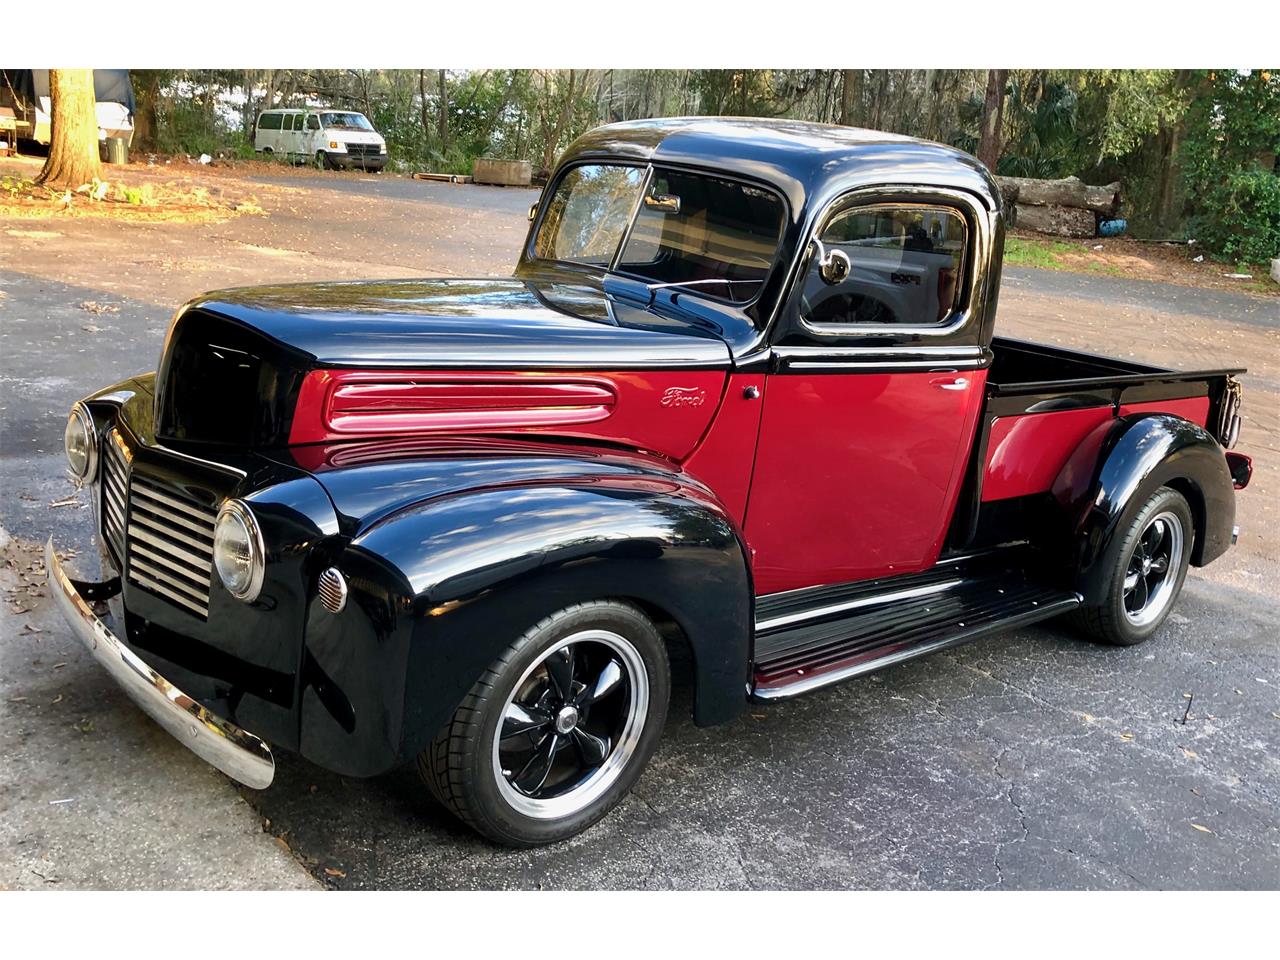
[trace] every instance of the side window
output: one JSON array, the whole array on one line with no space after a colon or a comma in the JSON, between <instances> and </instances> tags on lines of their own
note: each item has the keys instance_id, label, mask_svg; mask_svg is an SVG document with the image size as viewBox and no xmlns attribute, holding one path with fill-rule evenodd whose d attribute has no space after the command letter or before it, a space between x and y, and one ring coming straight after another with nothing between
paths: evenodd
<instances>
[{"instance_id":1,"label":"side window","mask_svg":"<svg viewBox=\"0 0 1280 960\"><path fill-rule=\"evenodd\" d=\"M315 115L307 115L306 120L306 129L309 131L316 131L320 129L320 125L318 117Z\"/></svg>"},{"instance_id":2,"label":"side window","mask_svg":"<svg viewBox=\"0 0 1280 960\"><path fill-rule=\"evenodd\" d=\"M268 130L277 130L281 129L281 123L282 115L278 113L264 113L260 116L259 123L259 129Z\"/></svg>"},{"instance_id":3,"label":"side window","mask_svg":"<svg viewBox=\"0 0 1280 960\"><path fill-rule=\"evenodd\" d=\"M946 323L959 306L967 238L966 221L957 210L946 207L915 204L857 206L834 215L819 237L823 250L812 253L805 280L801 304L802 318L806 323L826 325L940 325ZM820 266L823 251L829 260L848 257L848 273L840 280L842 263L824 279Z\"/></svg>"},{"instance_id":4,"label":"side window","mask_svg":"<svg viewBox=\"0 0 1280 960\"><path fill-rule=\"evenodd\" d=\"M286 114L284 117L283 129L287 131L292 131L297 129L297 123L299 116L295 114Z\"/></svg>"}]
</instances>

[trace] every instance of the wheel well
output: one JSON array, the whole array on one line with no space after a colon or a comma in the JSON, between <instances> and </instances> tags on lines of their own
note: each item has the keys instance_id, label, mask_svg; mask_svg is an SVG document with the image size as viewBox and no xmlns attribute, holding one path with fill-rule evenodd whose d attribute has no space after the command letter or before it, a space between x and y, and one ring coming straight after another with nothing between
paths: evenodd
<instances>
[{"instance_id":1,"label":"wheel well","mask_svg":"<svg viewBox=\"0 0 1280 960\"><path fill-rule=\"evenodd\" d=\"M1194 534L1191 558L1191 564L1198 566L1202 565L1202 560L1206 522L1206 508L1202 492L1194 482L1186 477L1177 477L1166 481L1164 485L1180 493L1187 502L1191 510L1194 527Z\"/></svg>"},{"instance_id":2,"label":"wheel well","mask_svg":"<svg viewBox=\"0 0 1280 960\"><path fill-rule=\"evenodd\" d=\"M663 639L666 646L671 666L673 686L691 688L694 684L694 677L696 666L693 648L684 629L668 611L653 602L634 597L618 596L613 599L636 606L654 623Z\"/></svg>"}]
</instances>

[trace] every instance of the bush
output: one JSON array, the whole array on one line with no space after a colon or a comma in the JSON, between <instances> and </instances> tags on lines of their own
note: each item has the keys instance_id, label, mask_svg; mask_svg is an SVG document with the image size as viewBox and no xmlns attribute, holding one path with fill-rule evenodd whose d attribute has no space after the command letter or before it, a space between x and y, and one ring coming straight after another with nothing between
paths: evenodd
<instances>
[{"instance_id":1,"label":"bush","mask_svg":"<svg viewBox=\"0 0 1280 960\"><path fill-rule=\"evenodd\" d=\"M1193 222L1194 235L1205 248L1215 255L1240 263L1261 264L1280 256L1280 176L1259 168L1232 173L1204 191L1198 205L1199 211Z\"/></svg>"}]
</instances>

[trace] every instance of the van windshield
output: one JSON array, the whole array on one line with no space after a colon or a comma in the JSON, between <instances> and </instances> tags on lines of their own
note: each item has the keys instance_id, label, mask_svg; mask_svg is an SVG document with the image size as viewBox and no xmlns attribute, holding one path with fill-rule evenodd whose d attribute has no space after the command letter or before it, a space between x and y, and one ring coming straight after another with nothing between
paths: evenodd
<instances>
[{"instance_id":1,"label":"van windshield","mask_svg":"<svg viewBox=\"0 0 1280 960\"><path fill-rule=\"evenodd\" d=\"M322 125L327 129L344 129L372 131L374 129L372 125L363 114L354 112L324 112L320 114Z\"/></svg>"}]
</instances>

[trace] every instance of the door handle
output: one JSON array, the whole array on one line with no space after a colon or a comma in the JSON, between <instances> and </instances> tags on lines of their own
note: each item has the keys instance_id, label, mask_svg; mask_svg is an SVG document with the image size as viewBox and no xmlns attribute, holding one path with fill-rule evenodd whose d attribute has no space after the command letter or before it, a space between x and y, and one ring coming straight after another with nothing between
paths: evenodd
<instances>
[{"instance_id":1,"label":"door handle","mask_svg":"<svg viewBox=\"0 0 1280 960\"><path fill-rule=\"evenodd\" d=\"M961 391L967 388L969 381L966 377L957 377L953 379L941 380L933 381L935 385L944 390L955 391Z\"/></svg>"}]
</instances>

